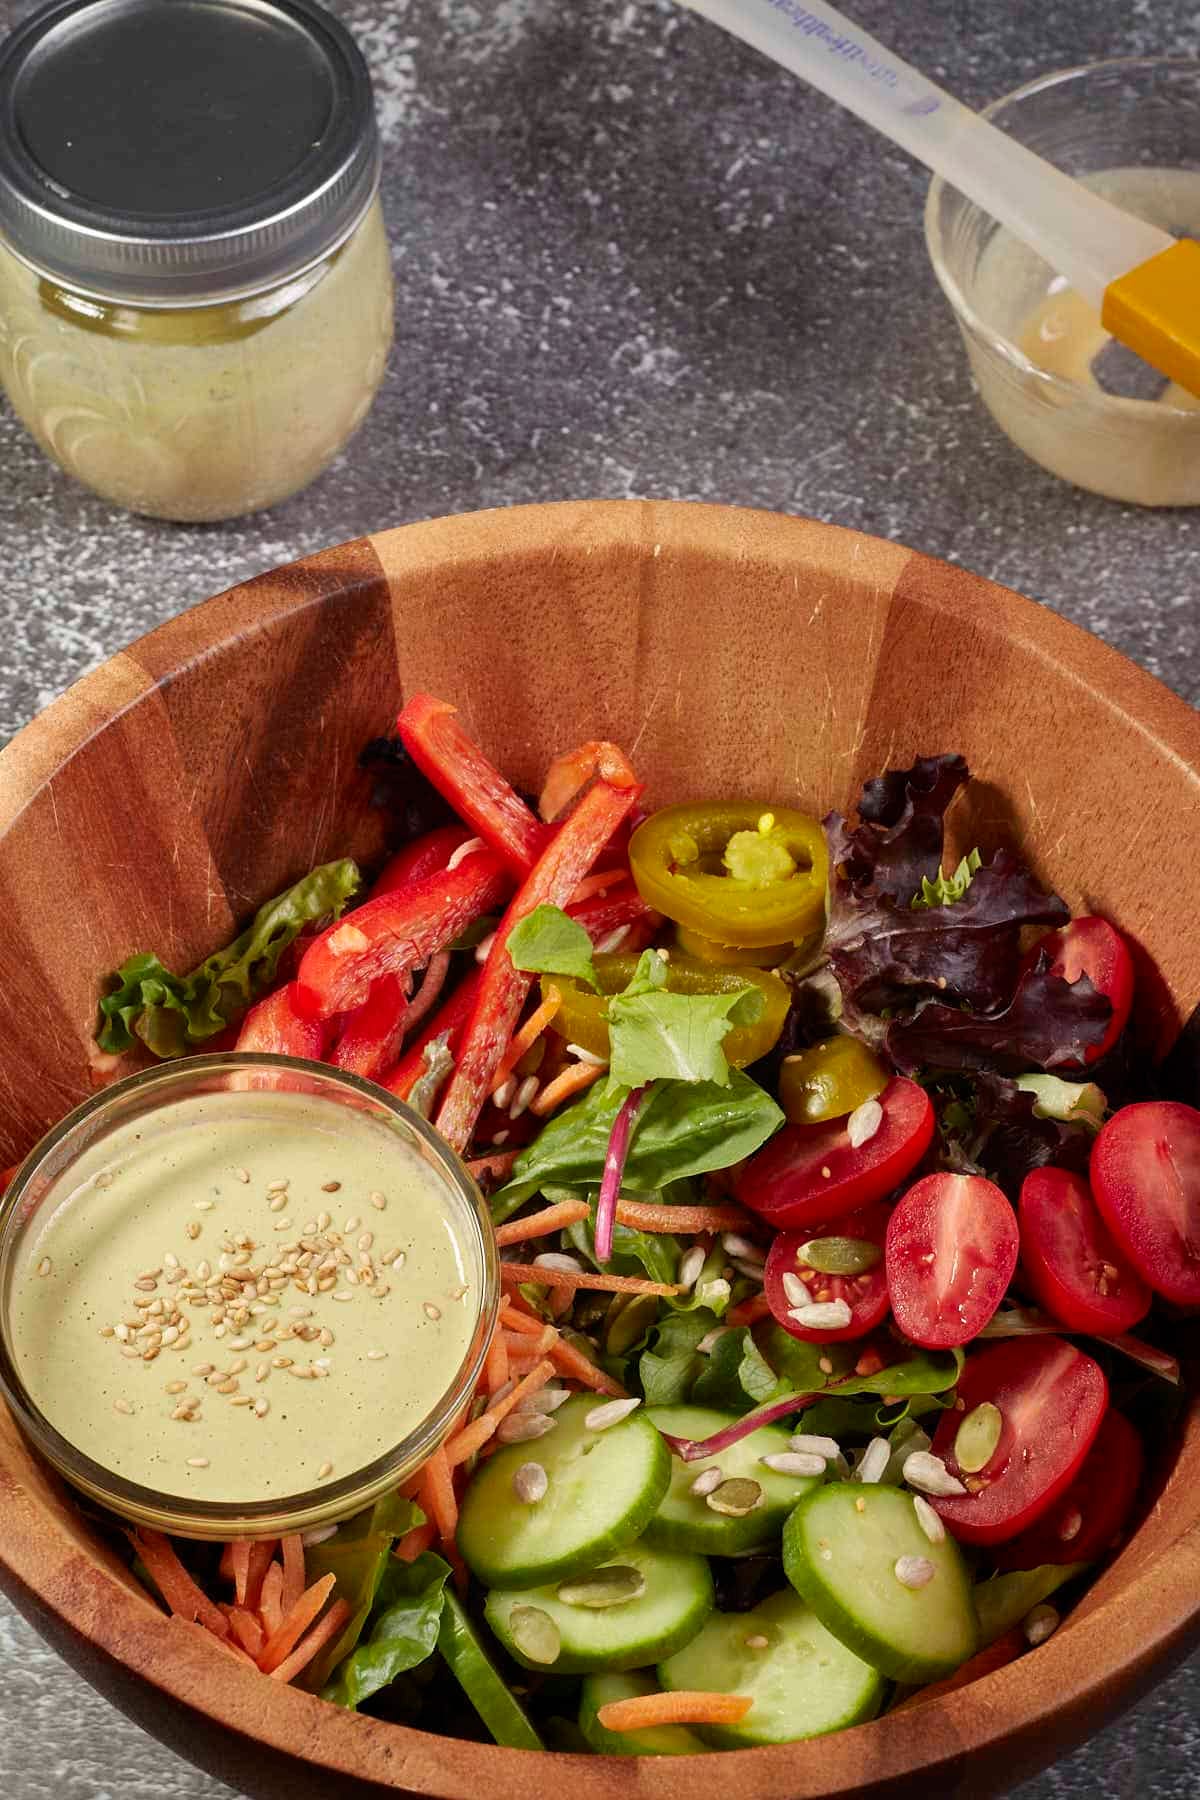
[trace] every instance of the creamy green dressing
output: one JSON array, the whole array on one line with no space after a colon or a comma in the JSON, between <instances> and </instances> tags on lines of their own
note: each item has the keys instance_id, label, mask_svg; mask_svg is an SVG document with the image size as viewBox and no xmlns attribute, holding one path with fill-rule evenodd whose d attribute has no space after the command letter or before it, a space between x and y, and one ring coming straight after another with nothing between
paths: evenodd
<instances>
[{"instance_id":1,"label":"creamy green dressing","mask_svg":"<svg viewBox=\"0 0 1200 1800\"><path fill-rule=\"evenodd\" d=\"M194 1096L117 1128L75 1162L32 1219L16 1258L10 1294L10 1338L16 1367L33 1403L64 1438L106 1469L166 1496L238 1504L280 1500L351 1474L388 1452L427 1418L453 1383L471 1343L481 1306L479 1253L439 1176L381 1120L331 1100L277 1091Z\"/></svg>"}]
</instances>

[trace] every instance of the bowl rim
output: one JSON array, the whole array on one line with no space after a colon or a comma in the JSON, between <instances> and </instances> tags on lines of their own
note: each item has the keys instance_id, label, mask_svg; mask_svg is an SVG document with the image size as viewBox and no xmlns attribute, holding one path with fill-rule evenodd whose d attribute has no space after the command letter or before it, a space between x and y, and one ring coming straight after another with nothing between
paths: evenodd
<instances>
[{"instance_id":1,"label":"bowl rim","mask_svg":"<svg viewBox=\"0 0 1200 1800\"><path fill-rule=\"evenodd\" d=\"M736 568L763 556L806 569L888 556L900 567L954 574L949 593L937 593L935 578L921 598L932 610L967 618L985 637L1001 634L1101 696L1193 781L1200 800L1200 713L1112 647L1043 606L978 576L869 534L779 513L680 501L594 500L489 510L404 525L280 567L304 575L277 604L255 578L186 610L137 642L155 646L156 679L120 652L76 683L20 731L0 755L0 833L5 832L53 774L103 728L196 659L283 616L321 603L359 580L379 581L428 568L561 554L565 536L586 539L590 553L700 554ZM111 1589L102 1605L79 1575L80 1553L39 1497L0 1465L0 1489L8 1500L0 1566L17 1600L170 1699L255 1746L361 1782L437 1797L487 1792L499 1800L527 1800L532 1768L569 1780L579 1800L619 1800L632 1774L646 1800L678 1800L670 1759L606 1759L520 1751L480 1745L344 1713L288 1686L262 1706L261 1676L218 1654L201 1630L167 1618L115 1562L93 1561L88 1568ZM940 1770L959 1792L964 1758L1004 1744L1006 1780L1032 1770L1086 1735L1097 1697L1112 1711L1135 1697L1161 1663L1184 1652L1200 1632L1200 1530L1186 1528L1118 1595L1092 1588L1085 1614L1041 1646L1035 1678L1024 1658L964 1689L822 1740L822 1755L806 1767L796 1745L715 1753L693 1772L719 1779L726 1800L867 1796ZM1131 1611L1138 1633L1130 1650Z\"/></svg>"},{"instance_id":2,"label":"bowl rim","mask_svg":"<svg viewBox=\"0 0 1200 1800\"><path fill-rule=\"evenodd\" d=\"M1105 392L1039 366L1009 337L984 321L949 268L938 213L944 193L957 193L953 182L936 173L930 180L922 215L924 242L932 271L960 327L968 329L982 344L1023 376L1065 400L1084 401L1102 411L1109 405L1130 417L1196 419L1197 410ZM1195 59L1178 53L1109 57L1048 70L980 107L978 116L990 122L1005 108L1034 96L1044 89L1103 71L1170 69L1185 70L1200 81L1200 70Z\"/></svg>"}]
</instances>

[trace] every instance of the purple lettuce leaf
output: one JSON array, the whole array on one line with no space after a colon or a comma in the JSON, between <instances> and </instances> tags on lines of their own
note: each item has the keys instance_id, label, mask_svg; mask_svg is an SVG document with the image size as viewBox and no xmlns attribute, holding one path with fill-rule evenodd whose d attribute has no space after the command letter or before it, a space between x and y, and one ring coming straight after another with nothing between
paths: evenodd
<instances>
[{"instance_id":1,"label":"purple lettuce leaf","mask_svg":"<svg viewBox=\"0 0 1200 1800\"><path fill-rule=\"evenodd\" d=\"M852 830L840 814L832 813L825 820L832 865L841 870L842 880L859 898L891 898L906 906L920 890L923 878L935 879L940 869L944 848L944 814L953 797L969 777L968 767L961 754L919 758L910 770L892 770L864 784L858 808L861 823Z\"/></svg>"},{"instance_id":2,"label":"purple lettuce leaf","mask_svg":"<svg viewBox=\"0 0 1200 1800\"><path fill-rule=\"evenodd\" d=\"M1013 1080L982 1070L975 1078L973 1089L973 1135L971 1155L1015 1202L1027 1173L1050 1164L1085 1176L1095 1134L1088 1126L1033 1116L1037 1096L1018 1088Z\"/></svg>"},{"instance_id":3,"label":"purple lettuce leaf","mask_svg":"<svg viewBox=\"0 0 1200 1800\"><path fill-rule=\"evenodd\" d=\"M893 1062L903 1071L928 1070L970 1072L989 1069L1013 1075L1033 1069L1051 1070L1082 1065L1086 1052L1102 1041L1111 1013L1111 1004L1083 974L1073 983L1049 972L1050 958L1044 950L1021 976L1009 1003L986 1012L967 1011L939 1001L924 1001L911 1014L890 1019L884 1034L884 1045Z\"/></svg>"}]
</instances>

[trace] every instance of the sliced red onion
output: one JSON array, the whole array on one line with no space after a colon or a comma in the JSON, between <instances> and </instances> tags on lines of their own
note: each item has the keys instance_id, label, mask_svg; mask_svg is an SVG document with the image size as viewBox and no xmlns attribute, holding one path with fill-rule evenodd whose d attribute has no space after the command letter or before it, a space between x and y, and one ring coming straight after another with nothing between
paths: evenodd
<instances>
[{"instance_id":1,"label":"sliced red onion","mask_svg":"<svg viewBox=\"0 0 1200 1800\"><path fill-rule=\"evenodd\" d=\"M1131 1334L1110 1337L1074 1332L1035 1308L1011 1304L999 1310L978 1335L980 1339L999 1339L1031 1335L1083 1336L1124 1355L1156 1375L1178 1386L1181 1380L1180 1364L1176 1358Z\"/></svg>"},{"instance_id":2,"label":"sliced red onion","mask_svg":"<svg viewBox=\"0 0 1200 1800\"><path fill-rule=\"evenodd\" d=\"M682 1438L665 1432L661 1433L670 1450L684 1462L693 1462L719 1454L763 1426L801 1410L823 1397L816 1393L791 1395L781 1400L770 1403L738 1419L707 1438L701 1440Z\"/></svg>"},{"instance_id":3,"label":"sliced red onion","mask_svg":"<svg viewBox=\"0 0 1200 1800\"><path fill-rule=\"evenodd\" d=\"M611 1259L617 1204L624 1167L627 1160L634 1122L649 1089L648 1085L632 1089L618 1111L610 1134L597 1206L594 1236L596 1260L602 1265Z\"/></svg>"}]
</instances>

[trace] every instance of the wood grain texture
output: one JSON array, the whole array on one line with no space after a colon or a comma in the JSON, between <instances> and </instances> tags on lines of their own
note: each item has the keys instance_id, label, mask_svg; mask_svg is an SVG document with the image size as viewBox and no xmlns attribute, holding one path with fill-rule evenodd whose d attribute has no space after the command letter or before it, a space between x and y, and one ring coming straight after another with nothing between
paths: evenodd
<instances>
[{"instance_id":1,"label":"wood grain texture","mask_svg":"<svg viewBox=\"0 0 1200 1800\"><path fill-rule=\"evenodd\" d=\"M897 546L799 520L706 507L630 502L521 509L420 524L357 542L245 584L170 623L72 689L0 754L0 971L10 1035L0 1094L0 1163L10 1161L97 1079L89 1042L100 975L135 948L154 946L183 966L219 944L255 904L317 859L380 847L356 754L418 685L452 698L491 753L519 782L534 785L553 749L607 734L629 746L656 802L719 792L846 809L864 777L925 750L962 749L981 784L953 821L957 842L1017 842L1068 899L1112 913L1160 965L1176 1030L1200 998L1200 718L1102 644L1007 591ZM532 1758L357 1719L241 1670L199 1634L163 1617L93 1536L56 1482L31 1461L6 1416L0 1419L0 1579L19 1605L86 1674L143 1723L247 1792L280 1797L319 1780L322 1795L393 1794L519 1800L565 1784L579 1800L674 1800L710 1782L729 1800L816 1800L816 1796L985 1796L1011 1785L1106 1720L1194 1641L1200 1598L1200 1444L1194 1415L1146 1522L1061 1632L1035 1654L957 1694L820 1743L679 1763Z\"/></svg>"}]
</instances>

